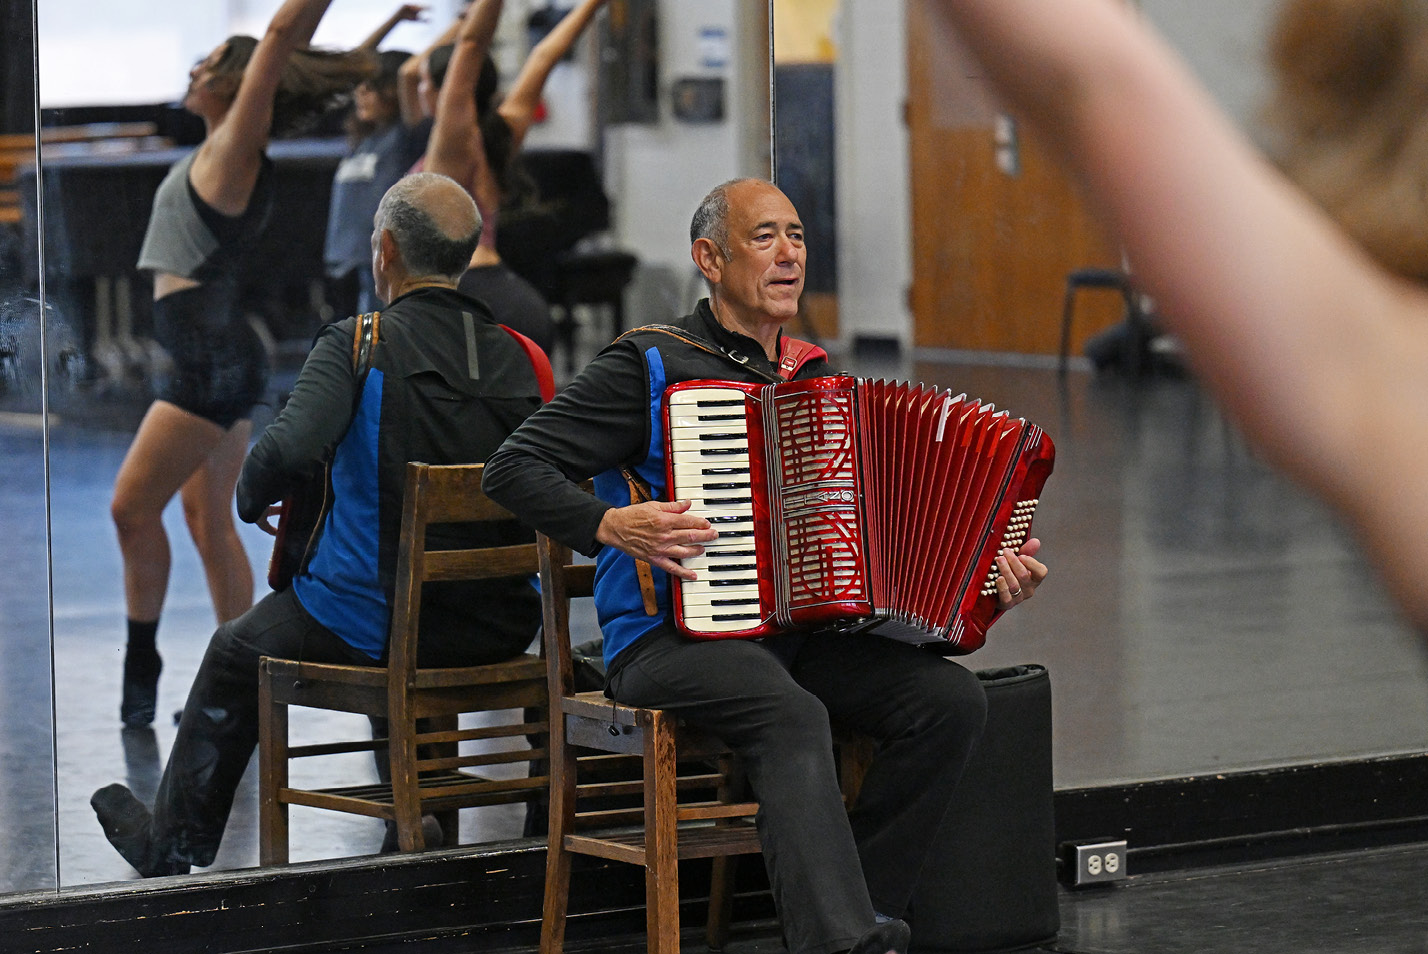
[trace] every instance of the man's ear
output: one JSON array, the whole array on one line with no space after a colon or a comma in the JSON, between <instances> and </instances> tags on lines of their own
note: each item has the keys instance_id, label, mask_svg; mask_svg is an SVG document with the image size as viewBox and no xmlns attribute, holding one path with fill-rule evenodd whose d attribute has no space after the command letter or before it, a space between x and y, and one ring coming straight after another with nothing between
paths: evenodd
<instances>
[{"instance_id":1,"label":"man's ear","mask_svg":"<svg viewBox=\"0 0 1428 954\"><path fill-rule=\"evenodd\" d=\"M710 238L702 237L694 241L691 247L691 257L704 278L712 284L718 284L722 277L722 268L725 259L717 246Z\"/></svg>"},{"instance_id":2,"label":"man's ear","mask_svg":"<svg viewBox=\"0 0 1428 954\"><path fill-rule=\"evenodd\" d=\"M379 267L385 269L390 268L392 264L401 260L397 244L390 230L383 229L379 235Z\"/></svg>"}]
</instances>

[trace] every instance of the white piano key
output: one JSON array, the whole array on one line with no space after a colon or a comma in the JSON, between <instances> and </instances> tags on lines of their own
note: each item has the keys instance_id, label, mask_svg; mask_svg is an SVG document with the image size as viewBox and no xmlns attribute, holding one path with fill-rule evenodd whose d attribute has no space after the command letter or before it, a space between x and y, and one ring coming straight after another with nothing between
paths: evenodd
<instances>
[{"instance_id":1,"label":"white piano key","mask_svg":"<svg viewBox=\"0 0 1428 954\"><path fill-rule=\"evenodd\" d=\"M685 625L688 630L698 633L710 633L733 632L751 629L763 621L756 613L749 617L739 617L731 619L699 618L685 618Z\"/></svg>"}]
</instances>

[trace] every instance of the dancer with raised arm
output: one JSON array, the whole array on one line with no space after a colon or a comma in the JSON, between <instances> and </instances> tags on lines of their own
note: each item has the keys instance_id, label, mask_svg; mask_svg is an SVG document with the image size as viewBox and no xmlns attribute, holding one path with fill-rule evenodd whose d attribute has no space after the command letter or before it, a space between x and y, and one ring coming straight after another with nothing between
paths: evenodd
<instances>
[{"instance_id":1,"label":"dancer with raised arm","mask_svg":"<svg viewBox=\"0 0 1428 954\"><path fill-rule=\"evenodd\" d=\"M204 142L173 167L158 189L138 265L154 277L154 336L172 359L172 368L144 417L118 473L111 506L123 560L128 631L120 717L128 728L152 723L161 661L154 639L169 580L170 549L161 514L176 493L181 496L185 518L203 564L218 622L236 618L253 604L253 572L232 518L234 487L251 432L250 413L265 391L268 359L260 339L238 307L239 273L245 248L260 235L271 213L273 165L264 152L271 134L317 114L374 70L370 52L325 53L305 48L331 0L285 0L262 38L231 36L192 69L183 107L205 120Z\"/></svg>"},{"instance_id":2,"label":"dancer with raised arm","mask_svg":"<svg viewBox=\"0 0 1428 954\"><path fill-rule=\"evenodd\" d=\"M536 289L503 263L496 247L499 209L507 194L511 166L535 120L544 87L555 65L565 56L607 0L585 0L569 11L532 49L507 95L496 104L492 84L480 82L484 74L494 76L488 53L502 10L502 0L476 0L464 14L437 101L435 119L423 167L466 183L481 210L486 227L461 286L462 291L487 303L500 320L530 337L549 353L554 339L548 305Z\"/></svg>"}]
</instances>

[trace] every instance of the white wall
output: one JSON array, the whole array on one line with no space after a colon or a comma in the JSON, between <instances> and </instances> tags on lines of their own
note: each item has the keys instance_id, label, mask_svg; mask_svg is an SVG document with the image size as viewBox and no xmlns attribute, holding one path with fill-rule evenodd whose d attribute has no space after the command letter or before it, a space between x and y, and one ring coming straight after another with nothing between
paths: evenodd
<instances>
[{"instance_id":1,"label":"white wall","mask_svg":"<svg viewBox=\"0 0 1428 954\"><path fill-rule=\"evenodd\" d=\"M1221 104L1239 124L1253 135L1257 112L1267 95L1268 77L1265 60L1265 37L1278 0L1141 0L1141 8L1159 32L1172 43Z\"/></svg>"},{"instance_id":2,"label":"white wall","mask_svg":"<svg viewBox=\"0 0 1428 954\"><path fill-rule=\"evenodd\" d=\"M148 0L141 4L111 0L43 0L38 4L40 96L43 107L147 103L176 101L186 89L189 69L231 33L261 34L281 0ZM313 40L318 46L351 47L362 41L398 7L396 0L335 0ZM458 0L429 0L427 23L400 23L383 46L415 50L423 49L457 12Z\"/></svg>"},{"instance_id":3,"label":"white wall","mask_svg":"<svg viewBox=\"0 0 1428 954\"><path fill-rule=\"evenodd\" d=\"M608 130L605 144L607 190L620 198L615 232L619 244L639 256L643 265L666 268L686 276L694 269L689 257L688 223L700 199L716 184L742 174L769 176L766 157L762 168L749 167L746 124L760 125L760 117L747 115L751 84L757 84L763 72L755 61L759 54L738 41L748 30L749 5L731 0L663 0L659 10L659 47L660 121L655 125L623 125ZM722 77L726 81L724 121L713 123L685 123L672 118L669 92L674 80L687 77ZM727 66L704 66L699 37L704 28L724 29L730 44Z\"/></svg>"},{"instance_id":4,"label":"white wall","mask_svg":"<svg viewBox=\"0 0 1428 954\"><path fill-rule=\"evenodd\" d=\"M907 134L902 114L906 93L904 4L876 0L846 0L835 24L838 53L835 81L837 135L836 168L838 227L840 338L846 343L857 336L894 337L905 345L911 342L912 320L906 298L911 279L911 256Z\"/></svg>"}]
</instances>

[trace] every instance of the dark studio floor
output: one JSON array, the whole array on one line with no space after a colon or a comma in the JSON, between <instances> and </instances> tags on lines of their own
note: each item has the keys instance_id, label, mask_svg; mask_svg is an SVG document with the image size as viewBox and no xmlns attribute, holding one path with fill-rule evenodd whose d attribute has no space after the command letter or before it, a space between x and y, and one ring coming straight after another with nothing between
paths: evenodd
<instances>
[{"instance_id":1,"label":"dark studio floor","mask_svg":"<svg viewBox=\"0 0 1428 954\"><path fill-rule=\"evenodd\" d=\"M1423 641L1400 620L1350 539L1325 510L1268 470L1189 380L1159 376L1137 383L1075 371L1063 382L1048 368L946 362L902 363L865 356L853 362L859 374L917 379L986 399L1041 424L1057 443L1058 459L1034 526L1053 574L1036 600L996 624L985 648L963 662L975 669L1039 662L1050 670L1053 685L1055 777L1058 790L1428 750L1428 652ZM6 643L0 722L5 777L0 786L0 891L30 891L128 880L135 876L105 842L86 800L95 787L124 780L142 797L152 793L183 697L214 622L200 571L176 507L168 514L175 556L159 644L166 661L154 731L121 732L117 717L122 639L120 563L107 513L109 491L132 430L95 426L101 418L125 422L123 403L86 414L73 397L49 439L54 644L33 644L44 619L44 568L25 560L0 577L0 633ZM1112 887L1061 892L1060 952L1155 954L1201 951L1428 952L1428 844L1407 845L1139 875ZM27 546L43 539L40 433L24 416L0 416L0 490L5 538ZM382 839L379 823L321 812L293 812L294 861L371 854ZM215 871L256 865L255 790L249 772ZM520 808L463 821L462 842L516 837ZM782 949L767 930L731 942L728 954L762 954ZM243 527L258 578L266 566L268 537ZM55 734L46 732L53 664ZM344 771L370 773L370 763L354 755ZM320 734L324 726L310 721L299 731Z\"/></svg>"},{"instance_id":2,"label":"dark studio floor","mask_svg":"<svg viewBox=\"0 0 1428 954\"><path fill-rule=\"evenodd\" d=\"M1279 862L1204 868L1166 874L1137 876L1117 885L1060 892L1061 929L1056 944L1031 950L1059 954L1201 954L1227 952L1250 954L1417 954L1428 951L1428 912L1424 903L1423 876L1428 867L1428 847L1420 845L1361 852L1327 854ZM777 954L785 949L770 928L761 935L738 937L725 948L726 954ZM684 945L685 954L698 954L708 948L698 938Z\"/></svg>"}]
</instances>

